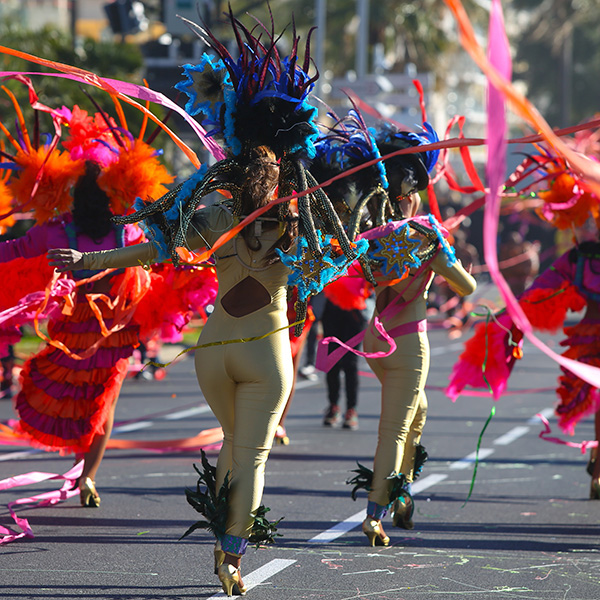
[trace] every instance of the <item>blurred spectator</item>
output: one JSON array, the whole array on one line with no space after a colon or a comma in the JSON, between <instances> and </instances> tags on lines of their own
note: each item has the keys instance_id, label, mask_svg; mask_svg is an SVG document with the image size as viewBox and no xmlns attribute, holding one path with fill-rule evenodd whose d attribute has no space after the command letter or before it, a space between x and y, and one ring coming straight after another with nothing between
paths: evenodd
<instances>
[{"instance_id":1,"label":"blurred spectator","mask_svg":"<svg viewBox=\"0 0 600 600\"><path fill-rule=\"evenodd\" d=\"M529 287L535 278L539 273L540 265L539 256L540 244L538 241L532 242L525 240L522 234L517 231L509 231L500 246L499 253L499 262L500 272L506 280L514 295L518 296L522 294L527 287Z\"/></svg>"},{"instance_id":2,"label":"blurred spectator","mask_svg":"<svg viewBox=\"0 0 600 600\"><path fill-rule=\"evenodd\" d=\"M298 373L301 377L315 382L318 378L315 368L316 353L318 338L319 328L322 318L326 299L323 291L311 297L309 305L311 309L315 319L308 332L304 348L304 364L299 368Z\"/></svg>"}]
</instances>

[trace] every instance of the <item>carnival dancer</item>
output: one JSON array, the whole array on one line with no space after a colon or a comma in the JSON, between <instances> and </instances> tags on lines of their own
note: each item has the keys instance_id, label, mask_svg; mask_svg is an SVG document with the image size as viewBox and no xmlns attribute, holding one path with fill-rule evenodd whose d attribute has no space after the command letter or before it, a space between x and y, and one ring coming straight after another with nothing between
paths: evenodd
<instances>
[{"instance_id":1,"label":"carnival dancer","mask_svg":"<svg viewBox=\"0 0 600 600\"><path fill-rule=\"evenodd\" d=\"M380 521L392 504L394 526L413 529L412 517L414 505L410 492L410 485L421 470L426 454L420 442L427 414L427 401L424 389L429 369L429 344L426 331L427 290L435 274L441 275L453 291L461 296L467 296L475 291L476 283L448 249L438 226L432 221L428 223L414 219L420 203L418 193L395 199L407 221L399 220L399 229L404 229L409 255L408 262L412 262L414 255L419 258L405 276L398 277L398 271L377 272L376 307L363 342L365 351L371 355L385 351L387 344L374 326L377 319L398 345L392 354L378 358L367 358L368 363L382 385L382 408L366 519L363 523L363 530L372 544L388 545L389 541ZM398 236L398 229L389 228L386 232L370 232L365 235L382 245L369 255L385 259L388 250L385 245L391 229Z\"/></svg>"},{"instance_id":2,"label":"carnival dancer","mask_svg":"<svg viewBox=\"0 0 600 600\"><path fill-rule=\"evenodd\" d=\"M420 472L427 455L420 441L426 417L427 403L424 391L429 365L429 347L426 329L427 291L435 273L444 277L454 292L465 297L476 289L475 281L462 267L445 238L447 234L432 216L416 217L421 200L417 192L426 188L438 154L436 150L392 157L360 171L354 184L359 196L352 202L346 201L348 230L351 238L368 239L370 244L368 254L377 284L375 311L364 333L362 354L382 385L381 413L373 471L359 464L357 475L347 482L353 485L352 496L355 500L357 490L364 487L368 492L367 517L361 526L371 545L389 545L389 538L382 527L382 519L392 506L394 526L411 529L414 506L410 492L410 484ZM332 129L334 144L329 155L338 155L343 168L348 168L402 149L437 141L437 135L428 123L424 123L422 133L403 132L385 125L379 132L367 128L359 112L355 108ZM329 367L334 359L321 355L320 365ZM356 337L346 344L349 351L359 341ZM334 337L324 342L339 342Z\"/></svg>"},{"instance_id":3,"label":"carnival dancer","mask_svg":"<svg viewBox=\"0 0 600 600\"><path fill-rule=\"evenodd\" d=\"M73 453L85 462L79 484L81 505L88 507L99 507L100 497L95 486L95 478L111 433L118 396L128 369L128 360L139 341L139 327L123 311L125 305L134 306L146 289L136 273L114 273L98 279L87 269L71 273L76 280L89 280L76 291L74 311L61 311L49 321L48 332L53 342L25 362L20 377L21 388L13 403L20 419L14 431L35 446L64 454ZM108 195L98 186L99 165L89 162L73 189L73 212L33 227L24 237L0 243L0 262L43 255L50 249L68 246L86 250L118 247L139 241L140 229L113 225ZM118 325L110 335L103 335L102 325L111 329ZM101 313L101 322L97 319L94 308Z\"/></svg>"},{"instance_id":4,"label":"carnival dancer","mask_svg":"<svg viewBox=\"0 0 600 600\"><path fill-rule=\"evenodd\" d=\"M15 135L1 125L8 144L3 144L1 167L5 173L2 197L9 200L11 209L6 215L27 212L37 223L25 236L0 244L1 275L16 282L0 294L2 343L20 339L19 326L31 322L48 346L25 362L20 377L21 389L14 402L19 419L14 436L48 451L56 451L83 459L83 470L78 482L82 506L98 507L101 501L94 483L112 427L116 404L131 354L142 336L152 335L153 329L134 318L150 286L151 275L139 270L103 272L77 271L59 279L48 266L44 254L51 248L68 247L91 250L121 247L144 239L138 226L112 224L112 215L126 213L136 196L157 197L165 193L173 178L157 158L158 151L142 140L145 125L137 138L130 133L118 103L119 125L102 110L92 116L78 107L55 109L41 104L30 79L19 73L7 77L27 86L36 126L28 132L22 111L10 90L3 86L17 114ZM43 136L41 132L50 117L55 136ZM48 336L37 327L38 321L49 318Z\"/></svg>"},{"instance_id":5,"label":"carnival dancer","mask_svg":"<svg viewBox=\"0 0 600 600\"><path fill-rule=\"evenodd\" d=\"M582 239L537 277L527 289L517 297L519 306L535 330L556 333L562 326L565 337L559 344L568 348L562 356L600 368L599 338L600 334L600 241L587 239L590 235L584 231L595 221L595 229L600 231L600 202L597 195L588 189L584 180L570 169L567 161L541 146L542 153L527 157L521 170L526 178L529 169L535 170L536 180L520 191L537 197L541 201L537 214L560 230L571 230ZM446 393L454 401L466 386L488 389L496 401L505 389L516 360L523 357L522 342L523 334L506 311L501 311L476 326L474 335L465 344L465 349L454 366ZM554 410L559 426L566 433L572 436L578 422L586 416L595 415L596 442L600 442L600 390L578 377L565 366L561 366L562 374L557 388L558 402ZM597 448L593 448L587 471L592 476L590 498L600 500L600 461L596 460ZM576 313L584 311L583 317L579 323L568 326L564 324L568 311Z\"/></svg>"},{"instance_id":6,"label":"carnival dancer","mask_svg":"<svg viewBox=\"0 0 600 600\"><path fill-rule=\"evenodd\" d=\"M215 471L204 457L197 492L188 490L188 502L207 519L192 526L185 535L203 526L215 533L215 568L226 594L244 594L246 590L240 571L241 560L249 542L271 541L275 527L264 518L265 508L261 505L265 465L282 411L292 386L293 372L287 320L286 294L288 283L298 286L297 331L301 332L308 297L321 290L331 277L338 275L367 248L365 243L350 243L329 200L322 191L298 197L298 215L291 212L289 200L267 207L270 201L306 190L313 180L301 160L315 151L312 142L317 132L313 121L316 111L306 100L314 79L308 76L309 59L307 47L303 68L297 63L298 38L294 39L292 56L280 58L272 31L268 43L259 40L229 13L238 44L239 57L236 61L208 30L192 25L194 30L212 49L218 58L205 53L200 64L184 66L186 79L177 86L190 97L185 109L192 115L203 112L215 135L222 139L228 157L207 169L203 168L157 202L141 206L136 213L119 221L141 221L154 242L130 248L85 254L66 249L49 253L50 262L61 270L77 267L120 267L169 259L179 265L181 252L206 248L215 256L219 290L214 309L202 331L194 360L200 386L223 429L224 440ZM227 190L232 198L197 211L202 197L216 190ZM242 228L238 223L262 207L266 212ZM330 243L333 233L343 253L338 254ZM318 211L318 222L313 221L313 210Z\"/></svg>"}]
</instances>

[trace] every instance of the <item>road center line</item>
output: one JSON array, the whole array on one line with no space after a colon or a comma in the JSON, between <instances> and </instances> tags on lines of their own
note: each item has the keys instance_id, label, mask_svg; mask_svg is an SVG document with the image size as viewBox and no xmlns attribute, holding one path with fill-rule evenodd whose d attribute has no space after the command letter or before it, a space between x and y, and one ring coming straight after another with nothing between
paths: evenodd
<instances>
[{"instance_id":1,"label":"road center line","mask_svg":"<svg viewBox=\"0 0 600 600\"><path fill-rule=\"evenodd\" d=\"M34 448L29 450L21 451L14 452L6 454L0 456L0 461L16 460L17 459L24 458L33 454L40 453L44 450Z\"/></svg>"},{"instance_id":2,"label":"road center line","mask_svg":"<svg viewBox=\"0 0 600 600\"><path fill-rule=\"evenodd\" d=\"M515 440L529 432L531 428L524 426L517 426L495 440L493 443L497 445L509 445Z\"/></svg>"},{"instance_id":3,"label":"road center line","mask_svg":"<svg viewBox=\"0 0 600 600\"><path fill-rule=\"evenodd\" d=\"M113 434L117 434L134 431L147 428L153 426L154 423L151 421L139 421L136 422L120 426L114 428L112 432Z\"/></svg>"},{"instance_id":4,"label":"road center line","mask_svg":"<svg viewBox=\"0 0 600 600\"><path fill-rule=\"evenodd\" d=\"M244 583L248 589L258 586L266 580L298 561L290 559L274 559L263 566L247 574L243 574L243 579ZM208 600L227 597L225 593L222 591L212 596Z\"/></svg>"},{"instance_id":5,"label":"road center line","mask_svg":"<svg viewBox=\"0 0 600 600\"><path fill-rule=\"evenodd\" d=\"M360 526L366 515L366 508L308 540L308 544L325 544L333 541L348 532ZM297 561L293 560L276 559L243 577L244 582L248 588L254 587ZM465 469L474 464L477 459L482 460L494 453L494 449L488 448L480 448L479 452L474 452L462 459L451 463L449 468L455 470ZM432 474L412 484L412 493L415 495L439 483L447 478L448 474ZM495 440L494 445L508 445L515 440L529 432L530 428L525 426L517 426ZM541 422L539 417L535 416L528 420L528 425ZM549 408L540 413L547 417L553 413L553 409ZM208 599L226 597L222 591Z\"/></svg>"},{"instance_id":6,"label":"road center line","mask_svg":"<svg viewBox=\"0 0 600 600\"><path fill-rule=\"evenodd\" d=\"M447 478L449 476L446 474L431 474L413 483L411 487L411 492L413 496L439 483Z\"/></svg>"},{"instance_id":7,"label":"road center line","mask_svg":"<svg viewBox=\"0 0 600 600\"><path fill-rule=\"evenodd\" d=\"M308 540L308 543L328 543L340 537L346 533L360 526L366 517L366 509L364 509L345 520L335 525L331 528ZM447 478L447 474L432 474L416 482L412 486L412 493L416 494L442 481Z\"/></svg>"},{"instance_id":8,"label":"road center line","mask_svg":"<svg viewBox=\"0 0 600 600\"><path fill-rule=\"evenodd\" d=\"M494 453L494 449L484 448L480 448L478 455L475 451L464 458L458 461L454 462L450 464L449 468L455 470L461 469L465 469L469 467L474 464L477 459L482 460Z\"/></svg>"},{"instance_id":9,"label":"road center line","mask_svg":"<svg viewBox=\"0 0 600 600\"><path fill-rule=\"evenodd\" d=\"M545 409L541 411L538 412L547 419L548 419L554 415L554 409L550 407ZM532 425L536 425L541 423L542 422L540 418L536 414L527 421L528 424Z\"/></svg>"},{"instance_id":10,"label":"road center line","mask_svg":"<svg viewBox=\"0 0 600 600\"><path fill-rule=\"evenodd\" d=\"M211 411L210 407L206 404L199 406L175 412L169 414L164 417L165 420L178 420L183 419L200 414L206 413Z\"/></svg>"},{"instance_id":11,"label":"road center line","mask_svg":"<svg viewBox=\"0 0 600 600\"><path fill-rule=\"evenodd\" d=\"M364 509L343 521L335 524L333 527L308 540L307 543L328 543L338 538L359 526L363 522L366 517L366 509Z\"/></svg>"}]
</instances>

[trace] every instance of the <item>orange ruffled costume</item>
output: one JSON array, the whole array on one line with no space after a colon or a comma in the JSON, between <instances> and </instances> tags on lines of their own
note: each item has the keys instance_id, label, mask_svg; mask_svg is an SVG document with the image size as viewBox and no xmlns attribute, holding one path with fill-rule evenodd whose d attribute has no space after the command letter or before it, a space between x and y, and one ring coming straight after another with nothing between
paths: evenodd
<instances>
[{"instance_id":1,"label":"orange ruffled costume","mask_svg":"<svg viewBox=\"0 0 600 600\"><path fill-rule=\"evenodd\" d=\"M112 405L117 399L128 370L128 360L138 343L139 326L124 315L119 323L119 307L103 301L95 302L101 314L100 322L92 309L89 295L80 293L72 315L63 315L49 323L48 333L53 343L64 344L72 354L68 354L51 344L26 362L21 373L21 390L15 400L15 408L21 418L14 431L29 440L31 445L63 454L87 452L95 436L104 433L104 426ZM148 277L142 269L130 269L124 274L115 276L110 295L114 298L122 294L130 297L128 301L134 305L138 302L136 288L140 287L139 277ZM101 321L110 330L117 329L106 336L102 330ZM86 358L78 359L73 355L84 356L95 346L96 351Z\"/></svg>"},{"instance_id":2,"label":"orange ruffled costume","mask_svg":"<svg viewBox=\"0 0 600 600\"><path fill-rule=\"evenodd\" d=\"M64 454L87 452L95 435L104 433L103 427L111 407L118 395L128 368L128 360L139 341L139 324L132 319L136 307L148 289L150 278L144 269L130 269L124 272L113 272L108 294L86 293L86 283L90 282L90 278L80 280L76 291L69 296L61 312L52 314L48 327L49 345L25 362L20 377L21 389L15 399L15 408L20 418L14 432L30 441L31 445ZM3 271L14 265L18 270L23 260L33 261L50 247L69 247L67 232L71 217L66 216L32 228L25 237L3 243L0 247L0 260L7 261ZM139 229L131 227L121 233L114 229L99 244L78 236L80 247L85 248L86 243L110 248L139 240Z\"/></svg>"}]
</instances>

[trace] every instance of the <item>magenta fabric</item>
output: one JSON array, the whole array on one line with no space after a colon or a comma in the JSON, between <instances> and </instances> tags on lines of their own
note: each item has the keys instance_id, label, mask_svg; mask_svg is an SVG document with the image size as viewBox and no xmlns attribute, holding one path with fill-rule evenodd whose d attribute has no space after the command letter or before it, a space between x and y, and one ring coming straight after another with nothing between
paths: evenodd
<instances>
[{"instance_id":1,"label":"magenta fabric","mask_svg":"<svg viewBox=\"0 0 600 600\"><path fill-rule=\"evenodd\" d=\"M486 168L489 190L486 199L484 214L484 257L492 279L498 287L507 309L515 324L532 343L545 354L583 380L596 387L600 387L600 369L559 355L551 349L534 335L532 327L501 274L498 267L497 246L498 219L501 201L499 193L505 179L506 161L506 124L504 100L501 92L488 82L488 113L487 134L488 156ZM512 71L509 45L505 31L500 0L493 0L490 22L488 57L492 65L505 79L510 80Z\"/></svg>"},{"instance_id":2,"label":"magenta fabric","mask_svg":"<svg viewBox=\"0 0 600 600\"><path fill-rule=\"evenodd\" d=\"M33 472L15 476L0 481L0 491L50 480L61 480L65 482L59 490L47 492L30 497L21 498L8 504L10 514L17 526L21 529L21 533L15 533L0 525L0 545L8 543L25 537L30 538L35 537L27 519L18 517L12 507L25 504L36 503L38 507L53 505L79 494L79 490L75 485L76 480L80 477L83 470L83 460L79 462L63 475L51 473Z\"/></svg>"}]
</instances>

